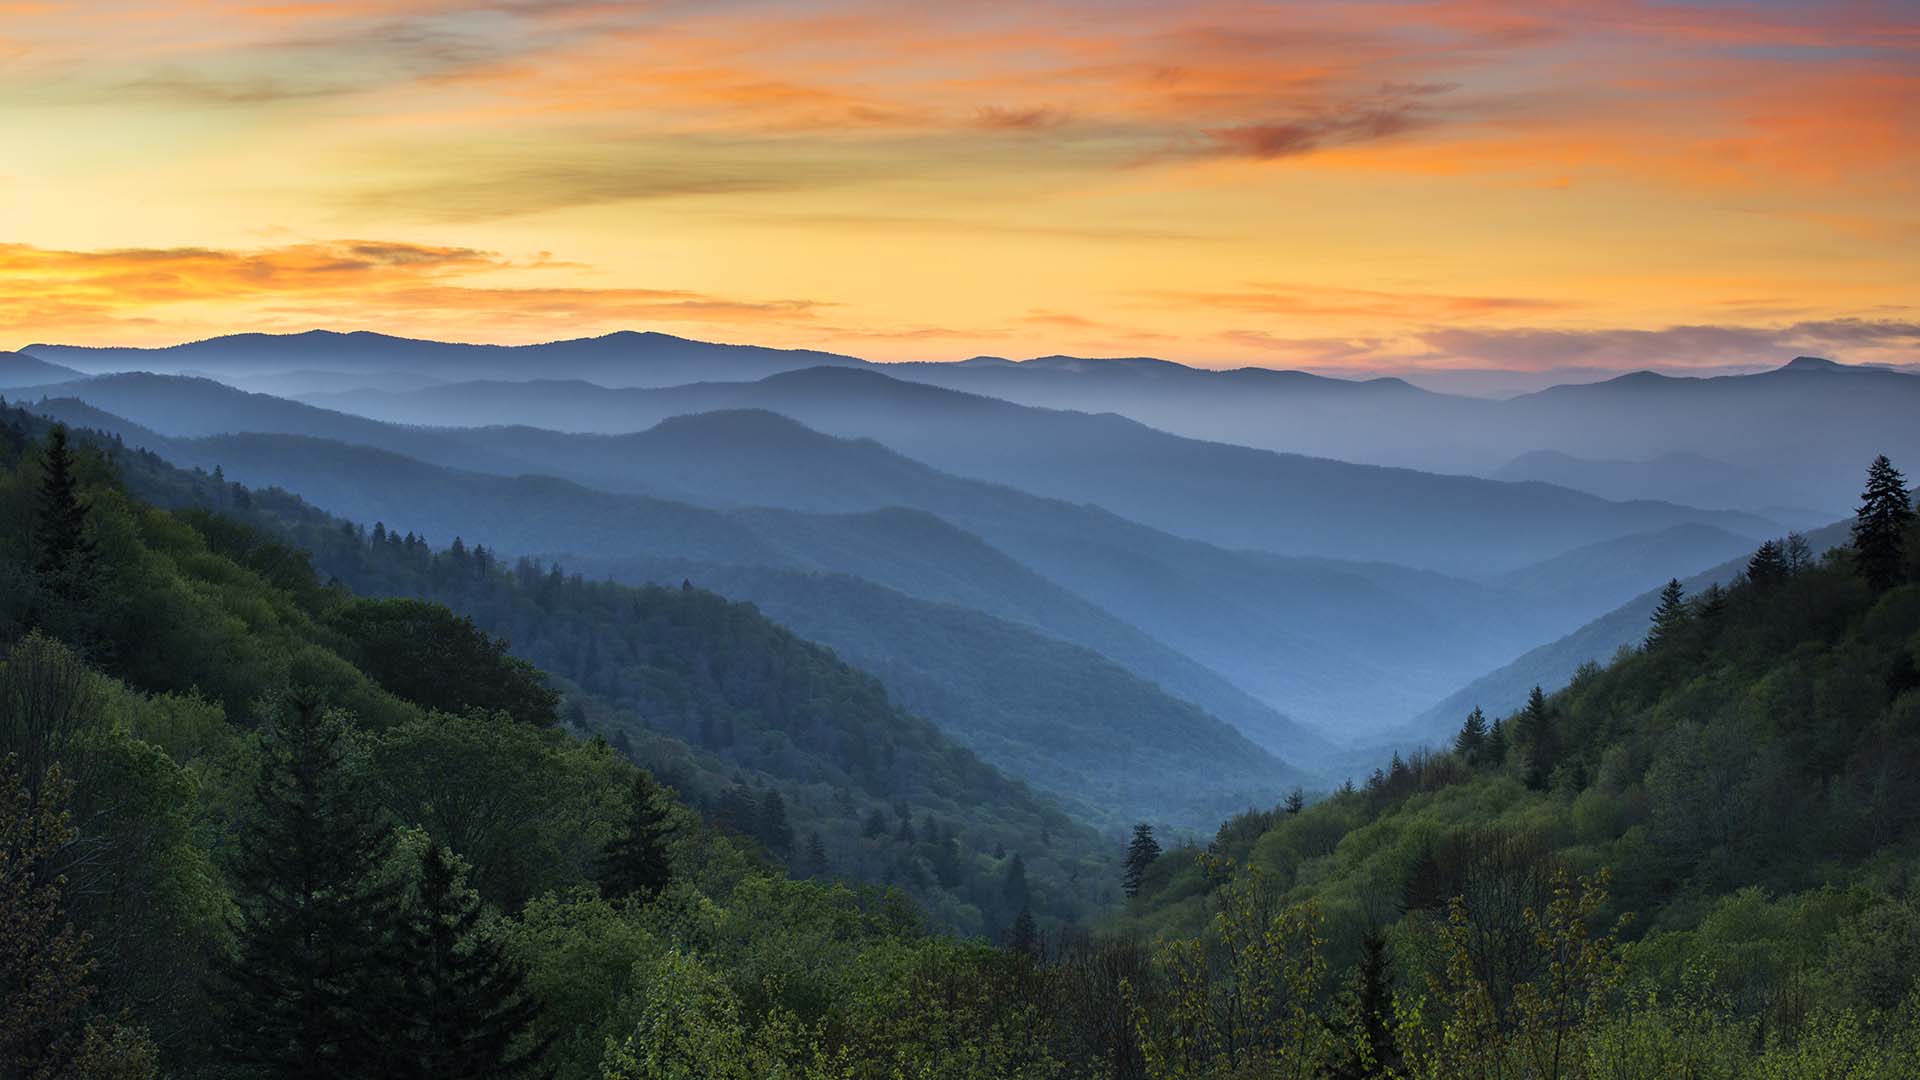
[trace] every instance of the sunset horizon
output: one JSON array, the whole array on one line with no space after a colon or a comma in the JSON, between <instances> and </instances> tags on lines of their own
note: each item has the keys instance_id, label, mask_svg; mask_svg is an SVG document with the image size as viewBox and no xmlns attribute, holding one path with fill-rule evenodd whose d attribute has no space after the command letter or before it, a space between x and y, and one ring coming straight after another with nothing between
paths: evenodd
<instances>
[{"instance_id":1,"label":"sunset horizon","mask_svg":"<svg viewBox=\"0 0 1920 1080\"><path fill-rule=\"evenodd\" d=\"M996 355L1154 355L1203 366L1357 369L1716 366L1812 352L1864 363L1910 356L1920 338L1910 283L1920 279L1920 18L1906 5L1655 4L1583 6L1056 3L941 11L858 4L625 5L475 1L272 5L211 0L193 3L25 3L0 8L0 178L9 194L0 251L0 341L157 346L233 332L365 328L412 337L523 343L631 329L910 361Z\"/></svg>"}]
</instances>

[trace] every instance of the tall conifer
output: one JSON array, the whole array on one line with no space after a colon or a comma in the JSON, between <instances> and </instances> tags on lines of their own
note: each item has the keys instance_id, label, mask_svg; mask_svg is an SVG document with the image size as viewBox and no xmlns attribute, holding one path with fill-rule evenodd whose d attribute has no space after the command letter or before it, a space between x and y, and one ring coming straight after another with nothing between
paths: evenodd
<instances>
[{"instance_id":1,"label":"tall conifer","mask_svg":"<svg viewBox=\"0 0 1920 1080\"><path fill-rule=\"evenodd\" d=\"M1898 583L1901 576L1905 535L1914 520L1913 506L1902 475L1885 455L1879 455L1869 468L1867 482L1852 530L1856 567L1874 589L1886 589Z\"/></svg>"},{"instance_id":2,"label":"tall conifer","mask_svg":"<svg viewBox=\"0 0 1920 1080\"><path fill-rule=\"evenodd\" d=\"M379 1050L386 1023L377 956L394 915L394 893L370 884L370 871L386 858L393 844L391 829L378 825L366 808L372 804L347 784L342 771L344 725L309 701L292 701L264 735L252 818L238 834L232 876L236 884L238 953L225 970L228 1051L239 1062L279 1077L325 1080L382 1074Z\"/></svg>"}]
</instances>

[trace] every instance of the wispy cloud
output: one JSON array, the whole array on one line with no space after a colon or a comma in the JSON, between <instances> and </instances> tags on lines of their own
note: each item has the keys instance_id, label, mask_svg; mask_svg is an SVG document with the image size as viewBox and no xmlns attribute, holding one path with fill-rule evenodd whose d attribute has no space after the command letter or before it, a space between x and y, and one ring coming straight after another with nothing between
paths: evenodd
<instances>
[{"instance_id":1,"label":"wispy cloud","mask_svg":"<svg viewBox=\"0 0 1920 1080\"><path fill-rule=\"evenodd\" d=\"M1829 353L1853 361L1890 358L1882 353L1893 349L1896 357L1909 357L1920 348L1920 322L1844 318L1806 321L1774 326L1716 325L1681 325L1652 330L1638 329L1569 330L1528 328L1491 329L1437 328L1416 335L1432 350L1449 358L1474 361L1492 367L1523 370L1581 366L1616 369L1780 362L1797 352Z\"/></svg>"},{"instance_id":2,"label":"wispy cloud","mask_svg":"<svg viewBox=\"0 0 1920 1080\"><path fill-rule=\"evenodd\" d=\"M150 324L164 318L198 320L210 306L243 326L270 325L292 318L309 322L361 325L376 310L387 324L446 328L467 325L481 312L497 331L568 330L584 326L611 329L664 322L711 325L811 323L825 304L809 299L738 299L682 289L496 283L496 275L572 269L540 258L518 261L470 248L363 240L296 244L246 251L193 248L66 251L0 244L0 330L17 337L39 336L62 327L95 329Z\"/></svg>"}]
</instances>

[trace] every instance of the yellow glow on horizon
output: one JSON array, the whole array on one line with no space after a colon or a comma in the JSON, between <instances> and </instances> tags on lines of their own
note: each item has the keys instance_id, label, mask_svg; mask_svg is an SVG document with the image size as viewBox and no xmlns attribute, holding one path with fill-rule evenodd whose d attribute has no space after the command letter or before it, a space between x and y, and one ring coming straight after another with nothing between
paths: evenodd
<instances>
[{"instance_id":1,"label":"yellow glow on horizon","mask_svg":"<svg viewBox=\"0 0 1920 1080\"><path fill-rule=\"evenodd\" d=\"M32 341L154 345L243 330L363 329L518 343L628 329L843 351L885 360L1060 352L1162 355L1194 364L1373 368L1659 362L1715 364L1774 349L1823 349L1857 360L1917 360L1920 347L1920 15L1898 5L1515 9L1467 2L1361 5L1068 3L920 12L863 3L635 11L593 5L510 11L488 2L287 4L125 2L0 7L0 348Z\"/></svg>"}]
</instances>

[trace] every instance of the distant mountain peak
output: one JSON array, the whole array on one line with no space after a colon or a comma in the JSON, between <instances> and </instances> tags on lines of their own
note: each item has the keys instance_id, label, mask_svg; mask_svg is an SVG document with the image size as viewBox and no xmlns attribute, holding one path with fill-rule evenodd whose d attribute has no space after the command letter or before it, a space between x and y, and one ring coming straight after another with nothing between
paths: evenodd
<instances>
[{"instance_id":1,"label":"distant mountain peak","mask_svg":"<svg viewBox=\"0 0 1920 1080\"><path fill-rule=\"evenodd\" d=\"M1783 371L1833 371L1844 370L1845 366L1826 358L1802 355L1795 358L1778 370Z\"/></svg>"}]
</instances>

